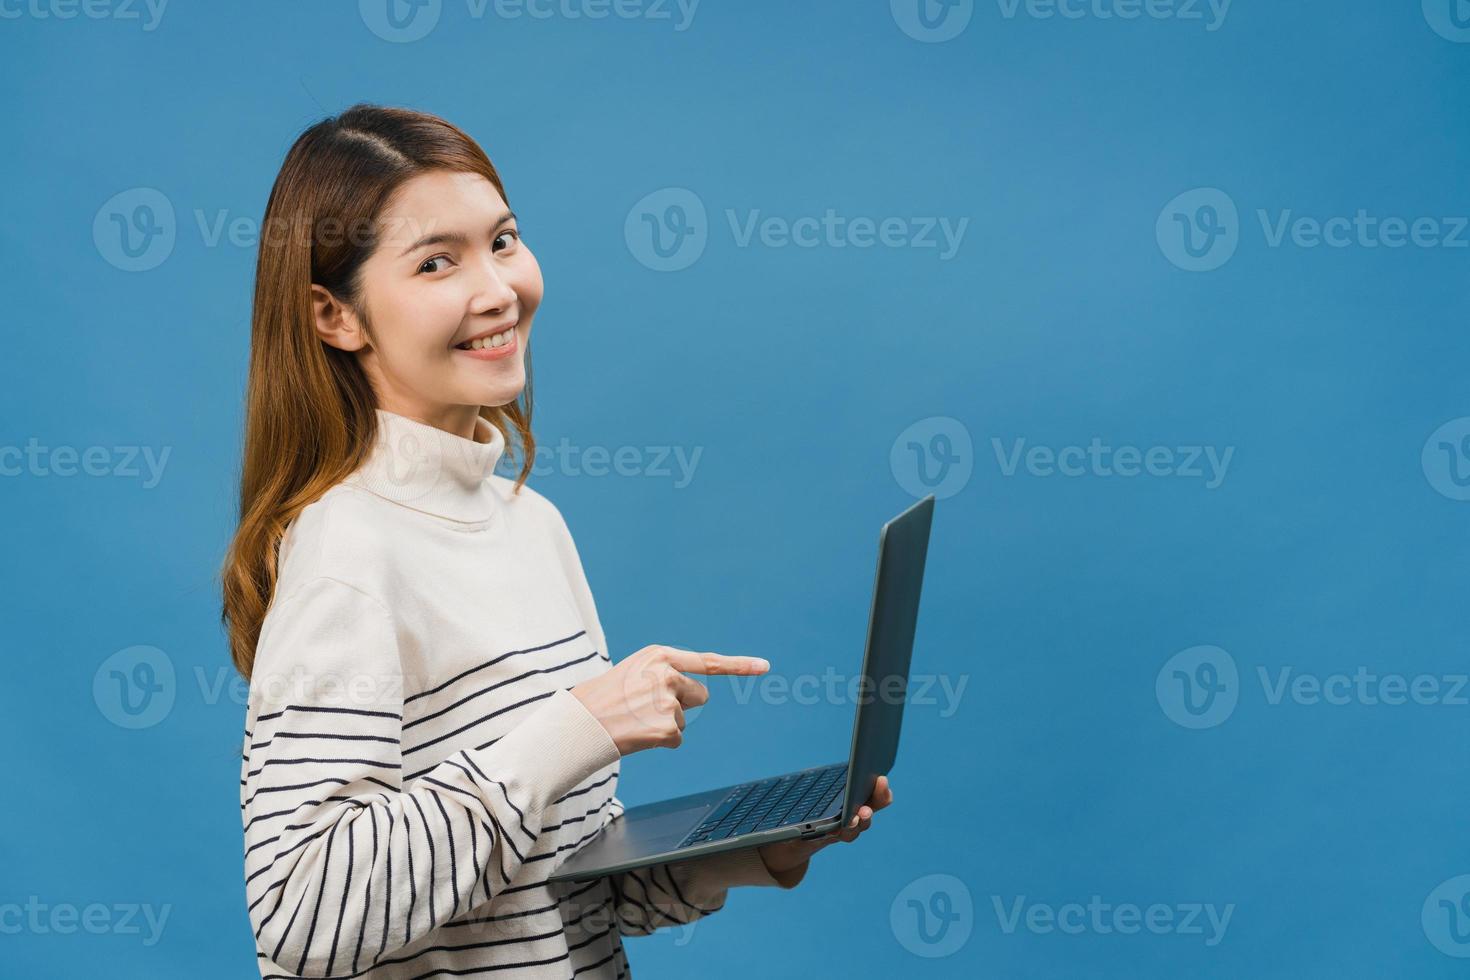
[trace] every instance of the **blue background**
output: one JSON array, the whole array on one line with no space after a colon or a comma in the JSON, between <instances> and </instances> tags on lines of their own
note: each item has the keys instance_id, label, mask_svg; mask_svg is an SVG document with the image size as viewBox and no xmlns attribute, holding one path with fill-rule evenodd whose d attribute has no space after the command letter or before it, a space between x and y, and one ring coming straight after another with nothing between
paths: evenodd
<instances>
[{"instance_id":1,"label":"blue background","mask_svg":"<svg viewBox=\"0 0 1470 980\"><path fill-rule=\"evenodd\" d=\"M1432 431L1470 413L1465 239L1456 247L1272 247L1257 216L1449 218L1470 214L1470 46L1437 34L1418 2L1235 2L1216 31L1204 20L1034 17L985 0L956 38L929 44L907 34L884 0L803 4L703 1L685 31L669 20L480 17L452 0L423 40L395 44L371 31L356 4L171 2L160 20L60 19L9 3L0 26L0 75L7 97L0 444L171 449L161 481L27 471L0 478L6 519L0 574L8 669L0 717L11 783L0 824L0 903L169 905L162 941L1 925L0 956L12 976L256 976L243 896L237 781L244 705L219 627L217 570L232 529L255 245L210 244L196 217L258 220L281 158L302 127L361 100L443 114L478 139L498 166L547 284L534 347L537 437L543 445L700 449L694 480L549 471L532 482L561 508L576 538L616 660L649 642L768 656L784 678L857 669L879 523L912 501L913 473L889 459L900 432L950 417L970 439L970 476L938 503L913 671L966 684L956 705L910 705L890 807L858 843L827 848L797 890L743 889L692 935L629 940L638 976L732 975L759 967L777 976L1464 977L1467 963L1437 949L1420 909L1439 884L1470 871L1464 705L1272 703L1257 674L1464 674L1469 510L1420 459ZM853 705L750 697L715 683L682 748L626 759L621 794L629 804L843 757ZM1220 486L1187 477L1005 474L994 445L1086 446L1095 436L1110 445L1235 447ZM739 245L726 216L822 216L969 219L958 254L945 261L934 248ZM1007 930L995 905L1063 904L1234 904L1225 936ZM1179 269L1154 227L1169 200L1198 187L1220 188L1239 209L1234 257L1211 273ZM1154 683L1169 657L1204 643L1227 650L1239 670L1234 714L1201 731L1177 725ZM630 208L668 187L691 189L707 210L707 247L687 269L655 272L623 236ZM158 189L175 210L173 250L145 272L120 269L92 229L109 198L136 188ZM92 690L104 660L136 644L159 648L175 670L172 705L155 725L127 730ZM973 909L952 955L925 957L903 890L932 874L953 876L942 897Z\"/></svg>"}]
</instances>

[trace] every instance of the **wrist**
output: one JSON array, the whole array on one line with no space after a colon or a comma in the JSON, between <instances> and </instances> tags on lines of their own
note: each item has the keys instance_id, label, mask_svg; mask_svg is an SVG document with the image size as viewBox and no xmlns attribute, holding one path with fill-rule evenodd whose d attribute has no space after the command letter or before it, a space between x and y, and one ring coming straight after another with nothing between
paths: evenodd
<instances>
[{"instance_id":1,"label":"wrist","mask_svg":"<svg viewBox=\"0 0 1470 980\"><path fill-rule=\"evenodd\" d=\"M767 856L765 848L759 848L758 852L765 867L780 887L787 889L795 887L804 877L811 861L809 857L797 865L781 868L773 867Z\"/></svg>"}]
</instances>

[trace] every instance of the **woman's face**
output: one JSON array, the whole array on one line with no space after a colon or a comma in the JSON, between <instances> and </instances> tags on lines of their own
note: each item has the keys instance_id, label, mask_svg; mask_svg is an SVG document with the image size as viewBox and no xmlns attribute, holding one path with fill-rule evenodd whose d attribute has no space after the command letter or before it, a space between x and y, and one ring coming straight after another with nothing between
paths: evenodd
<instances>
[{"instance_id":1,"label":"woman's face","mask_svg":"<svg viewBox=\"0 0 1470 980\"><path fill-rule=\"evenodd\" d=\"M524 359L534 314L542 298L543 284L538 263L519 235L516 221L493 184L479 174L437 171L415 176L397 190L380 216L380 242L362 268L360 306L371 342L358 353L383 408L471 438L479 407L507 405L518 397L526 384Z\"/></svg>"}]
</instances>

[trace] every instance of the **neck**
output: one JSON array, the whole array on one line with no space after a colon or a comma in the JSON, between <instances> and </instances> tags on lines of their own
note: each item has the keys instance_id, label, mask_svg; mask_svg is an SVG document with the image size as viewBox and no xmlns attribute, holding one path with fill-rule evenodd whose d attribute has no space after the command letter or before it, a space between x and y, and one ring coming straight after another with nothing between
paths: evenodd
<instances>
[{"instance_id":1,"label":"neck","mask_svg":"<svg viewBox=\"0 0 1470 980\"><path fill-rule=\"evenodd\" d=\"M348 479L374 494L413 509L463 523L485 522L493 516L499 499L490 481L506 446L501 431L477 413L470 420L470 436L462 436L441 425L381 408L376 411L377 432L367 461Z\"/></svg>"},{"instance_id":2,"label":"neck","mask_svg":"<svg viewBox=\"0 0 1470 980\"><path fill-rule=\"evenodd\" d=\"M411 403L396 399L385 399L380 406L382 410L472 441L483 441L479 424L481 406L425 403Z\"/></svg>"}]
</instances>

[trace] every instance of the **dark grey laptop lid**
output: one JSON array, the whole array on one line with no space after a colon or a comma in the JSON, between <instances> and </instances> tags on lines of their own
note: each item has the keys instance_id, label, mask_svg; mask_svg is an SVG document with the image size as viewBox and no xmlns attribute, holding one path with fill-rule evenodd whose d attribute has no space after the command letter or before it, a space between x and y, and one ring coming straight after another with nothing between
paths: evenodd
<instances>
[{"instance_id":1,"label":"dark grey laptop lid","mask_svg":"<svg viewBox=\"0 0 1470 980\"><path fill-rule=\"evenodd\" d=\"M879 555L850 753L848 783L841 825L845 827L859 808L870 798L878 776L892 771L896 758L935 499L932 493L887 522L880 531Z\"/></svg>"}]
</instances>

